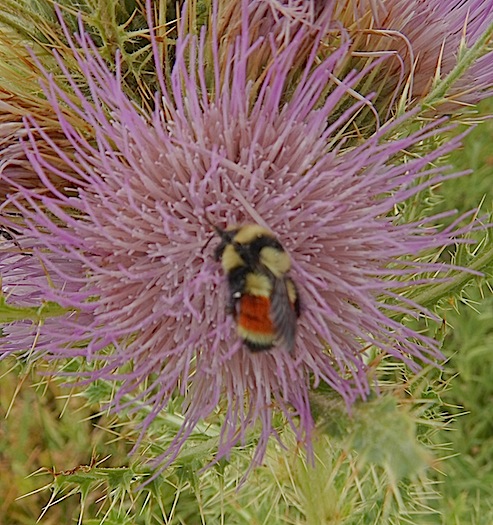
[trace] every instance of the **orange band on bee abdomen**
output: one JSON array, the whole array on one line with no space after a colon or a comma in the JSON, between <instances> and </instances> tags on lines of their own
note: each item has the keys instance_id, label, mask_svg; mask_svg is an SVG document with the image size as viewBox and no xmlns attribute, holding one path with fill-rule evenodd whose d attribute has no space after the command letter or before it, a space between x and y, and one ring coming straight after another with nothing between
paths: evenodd
<instances>
[{"instance_id":1,"label":"orange band on bee abdomen","mask_svg":"<svg viewBox=\"0 0 493 525\"><path fill-rule=\"evenodd\" d=\"M276 333L270 317L270 308L271 304L268 297L256 296L246 294L241 297L239 308L239 315L237 321L238 325L244 329L254 333L270 335Z\"/></svg>"}]
</instances>

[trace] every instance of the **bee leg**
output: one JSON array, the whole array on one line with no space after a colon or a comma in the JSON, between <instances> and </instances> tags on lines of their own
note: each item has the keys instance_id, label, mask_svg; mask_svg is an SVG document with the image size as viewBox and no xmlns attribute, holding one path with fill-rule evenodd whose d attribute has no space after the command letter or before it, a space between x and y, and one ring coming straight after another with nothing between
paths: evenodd
<instances>
[{"instance_id":1,"label":"bee leg","mask_svg":"<svg viewBox=\"0 0 493 525\"><path fill-rule=\"evenodd\" d=\"M235 320L236 320L238 311L238 304L242 294L239 292L234 292L236 293L230 295L229 300L226 306L226 312L228 315L232 315Z\"/></svg>"},{"instance_id":2,"label":"bee leg","mask_svg":"<svg viewBox=\"0 0 493 525\"><path fill-rule=\"evenodd\" d=\"M226 310L228 314L233 316L236 320L239 302L244 292L246 281L246 276L248 272L248 269L244 267L240 267L231 271L228 276L229 291L230 293L228 302L226 306Z\"/></svg>"}]
</instances>

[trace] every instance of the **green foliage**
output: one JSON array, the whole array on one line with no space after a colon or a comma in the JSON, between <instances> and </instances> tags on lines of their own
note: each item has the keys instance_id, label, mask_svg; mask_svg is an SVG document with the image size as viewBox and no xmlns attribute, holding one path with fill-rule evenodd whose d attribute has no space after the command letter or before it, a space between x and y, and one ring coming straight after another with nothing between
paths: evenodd
<instances>
[{"instance_id":1,"label":"green foliage","mask_svg":"<svg viewBox=\"0 0 493 525\"><path fill-rule=\"evenodd\" d=\"M388 470L397 482L414 475L418 475L426 466L428 457L423 448L416 440L415 431L415 424L406 412L398 409L395 399L390 397L383 397L372 403L365 406L361 413L361 418L354 426L349 446L360 456L362 461Z\"/></svg>"},{"instance_id":2,"label":"green foliage","mask_svg":"<svg viewBox=\"0 0 493 525\"><path fill-rule=\"evenodd\" d=\"M418 512L420 516L428 516L427 503L437 495L430 489L428 477L432 453L422 444L434 427L423 423L422 410L434 414L439 403L436 395L417 401L418 394L427 389L421 385L433 380L425 374L406 391L391 389L383 396L355 406L350 416L341 401L332 400L331 419L343 421L340 427L324 420L324 411L320 409L320 430L315 437L313 459L300 452L284 421L279 419L277 428L288 448L271 441L264 465L252 471L246 481L240 483L251 464L256 437L252 434L244 445L236 449L230 459L222 461L205 471L217 448L221 414L198 427L173 465L151 480L154 470L142 463L139 453L132 461L126 456L138 437L135 428L145 415L142 411L112 416L100 410L111 397L113 388L101 381L87 389L73 388L68 399L56 383L43 379L35 386L36 376L31 369L25 372L19 389L15 372L11 369L1 402L5 412L15 392L17 398L6 421L6 440L2 451L7 459L9 478L16 478L16 492L6 500L8 515L22 515L27 522L42 514L41 523L57 523L61 516L70 516L81 523L125 523L142 524L217 523L246 524L323 523L351 525L361 523L400 523ZM160 454L169 443L181 421L172 403L169 409L159 414L144 437L139 450L146 460ZM42 457L29 458L31 450L42 450ZM391 373L405 374L402 366ZM19 503L13 498L28 494ZM36 476L24 478L35 470ZM33 407L39 415L33 418Z\"/></svg>"},{"instance_id":3,"label":"green foliage","mask_svg":"<svg viewBox=\"0 0 493 525\"><path fill-rule=\"evenodd\" d=\"M451 377L449 390L443 395L443 400L449 407L449 411L456 419L453 424L454 432L448 433L449 447L452 456L442 466L445 476L442 484L444 523L488 525L493 522L493 420L491 416L491 401L493 397L493 386L491 379L493 372L493 302L492 296L482 299L477 296L474 308L460 302L455 309L447 313L447 321L453 328L444 340L444 350L449 357L447 368L448 373Z\"/></svg>"},{"instance_id":4,"label":"green foliage","mask_svg":"<svg viewBox=\"0 0 493 525\"><path fill-rule=\"evenodd\" d=\"M38 307L25 307L15 306L8 303L6 298L4 295L0 295L0 318L4 324L24 319L28 319L33 321L40 322L46 318L59 316L64 314L68 311L56 303L52 302L44 302Z\"/></svg>"}]
</instances>

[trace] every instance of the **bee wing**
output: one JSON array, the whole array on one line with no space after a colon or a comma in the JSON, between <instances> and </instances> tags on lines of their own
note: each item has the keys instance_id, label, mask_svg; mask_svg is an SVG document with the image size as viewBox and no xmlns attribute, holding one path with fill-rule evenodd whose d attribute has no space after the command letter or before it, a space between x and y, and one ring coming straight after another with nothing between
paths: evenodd
<instances>
[{"instance_id":1,"label":"bee wing","mask_svg":"<svg viewBox=\"0 0 493 525\"><path fill-rule=\"evenodd\" d=\"M287 287L285 279L273 278L273 288L270 300L271 300L270 312L273 324L276 330L278 336L285 344L289 352L292 353L294 349L297 317L295 310L292 305L289 298Z\"/></svg>"}]
</instances>

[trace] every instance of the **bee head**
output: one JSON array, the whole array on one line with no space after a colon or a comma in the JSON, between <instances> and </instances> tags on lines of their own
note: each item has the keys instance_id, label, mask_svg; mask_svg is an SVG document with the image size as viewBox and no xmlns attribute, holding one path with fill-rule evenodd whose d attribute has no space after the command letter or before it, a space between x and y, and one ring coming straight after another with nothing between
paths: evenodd
<instances>
[{"instance_id":1,"label":"bee head","mask_svg":"<svg viewBox=\"0 0 493 525\"><path fill-rule=\"evenodd\" d=\"M204 217L206 221L214 230L217 236L219 236L221 240L220 244L217 246L214 252L214 256L216 263L220 260L225 249L227 245L235 243L233 240L237 232L238 228L227 229L223 229L213 223L208 216L204 209ZM210 237L200 252L203 253L207 247L214 237Z\"/></svg>"}]
</instances>

